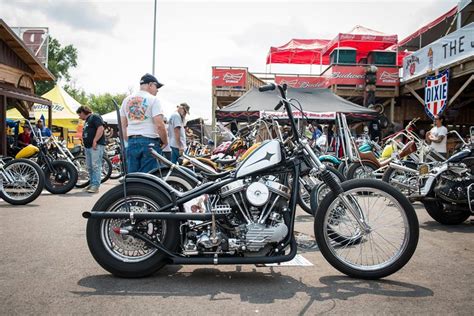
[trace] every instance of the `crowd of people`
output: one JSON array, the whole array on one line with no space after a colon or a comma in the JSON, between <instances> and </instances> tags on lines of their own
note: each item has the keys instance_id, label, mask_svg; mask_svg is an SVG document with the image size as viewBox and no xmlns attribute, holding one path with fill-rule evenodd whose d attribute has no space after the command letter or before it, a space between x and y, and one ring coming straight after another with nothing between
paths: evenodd
<instances>
[{"instance_id":1,"label":"crowd of people","mask_svg":"<svg viewBox=\"0 0 474 316\"><path fill-rule=\"evenodd\" d=\"M153 147L158 153L162 154L175 164L186 148L186 140L185 119L190 111L190 106L186 103L179 104L175 112L166 120L163 110L159 100L156 96L163 84L158 81L156 77L150 74L146 74L140 78L140 90L131 94L124 99L120 109L121 125L123 129L123 135L126 147L127 172L148 172L158 167L158 161L149 154L149 148ZM86 163L91 181L89 186L84 189L87 193L95 193L99 191L102 166L102 159L105 144L104 129L104 123L100 115L94 114L88 106L80 106L77 111L79 118L85 121L83 129L83 140L86 156Z\"/></svg>"}]
</instances>

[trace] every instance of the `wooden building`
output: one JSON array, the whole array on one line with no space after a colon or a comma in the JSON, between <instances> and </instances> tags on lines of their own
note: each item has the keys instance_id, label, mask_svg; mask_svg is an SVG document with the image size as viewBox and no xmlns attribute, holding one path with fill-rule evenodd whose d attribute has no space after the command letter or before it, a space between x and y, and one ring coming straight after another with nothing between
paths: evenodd
<instances>
[{"instance_id":1,"label":"wooden building","mask_svg":"<svg viewBox=\"0 0 474 316\"><path fill-rule=\"evenodd\" d=\"M48 122L52 122L51 101L36 95L35 92L35 80L54 80L55 78L51 72L42 64L26 46L23 42L1 18L0 20L0 155L6 155L7 151L6 118L6 111L11 108L15 107L27 120L34 103L46 105L50 107L48 114Z\"/></svg>"}]
</instances>

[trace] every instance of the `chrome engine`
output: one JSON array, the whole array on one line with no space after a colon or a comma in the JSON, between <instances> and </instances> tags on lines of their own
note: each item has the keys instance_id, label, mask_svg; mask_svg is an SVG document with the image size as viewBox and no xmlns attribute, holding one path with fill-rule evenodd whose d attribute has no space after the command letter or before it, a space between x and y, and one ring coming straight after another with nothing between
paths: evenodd
<instances>
[{"instance_id":1,"label":"chrome engine","mask_svg":"<svg viewBox=\"0 0 474 316\"><path fill-rule=\"evenodd\" d=\"M290 196L290 188L279 183L278 179L274 177L266 177L262 178L248 178L244 180L238 180L222 187L217 195L208 197L206 212L225 214L224 218L220 218L213 221L205 222L188 221L181 226L183 254L188 256L202 254L234 254L239 253L245 256L265 254L286 237L289 230L286 224L289 220L288 204Z\"/></svg>"},{"instance_id":2,"label":"chrome engine","mask_svg":"<svg viewBox=\"0 0 474 316\"><path fill-rule=\"evenodd\" d=\"M474 176L470 174L463 164L462 166L456 169L452 166L449 171L441 175L434 189L435 194L446 201L451 203L464 204L468 204L468 187L474 183Z\"/></svg>"}]
</instances>

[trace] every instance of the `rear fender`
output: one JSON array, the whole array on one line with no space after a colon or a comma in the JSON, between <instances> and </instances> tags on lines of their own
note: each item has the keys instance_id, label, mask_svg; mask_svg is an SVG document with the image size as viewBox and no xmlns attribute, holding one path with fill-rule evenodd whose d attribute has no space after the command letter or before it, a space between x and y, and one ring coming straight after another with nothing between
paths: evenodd
<instances>
[{"instance_id":1,"label":"rear fender","mask_svg":"<svg viewBox=\"0 0 474 316\"><path fill-rule=\"evenodd\" d=\"M126 175L124 180L127 184L130 183L139 183L147 185L152 187L156 190L163 194L171 202L176 202L176 197L172 189L170 191L170 187L166 182L159 178L150 174L144 173L131 173Z\"/></svg>"},{"instance_id":2,"label":"rear fender","mask_svg":"<svg viewBox=\"0 0 474 316\"><path fill-rule=\"evenodd\" d=\"M339 159L333 156L329 155L321 155L319 158L320 161L322 162L327 161L332 163L336 165L338 165L342 162Z\"/></svg>"}]
</instances>

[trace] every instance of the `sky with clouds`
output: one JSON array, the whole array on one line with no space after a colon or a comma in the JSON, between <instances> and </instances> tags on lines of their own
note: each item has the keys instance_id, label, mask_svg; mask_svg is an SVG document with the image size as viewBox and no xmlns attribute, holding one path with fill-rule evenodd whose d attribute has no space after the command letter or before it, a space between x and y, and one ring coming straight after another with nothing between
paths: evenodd
<instances>
[{"instance_id":1,"label":"sky with clouds","mask_svg":"<svg viewBox=\"0 0 474 316\"><path fill-rule=\"evenodd\" d=\"M174 105L184 101L191 105L192 117L211 118L211 66L231 66L248 67L251 72L264 72L268 70L265 63L270 46L281 46L293 38L315 38L332 39L337 33L348 31L357 24L389 34L397 34L400 40L420 27L446 12L457 4L457 0L447 0L389 1L385 0L347 1L288 1L269 0L211 1L165 1L157 0L156 75L165 85L158 94L164 101L165 113L174 111ZM138 80L145 72L152 72L153 18L154 0L124 1L118 0L74 1L60 0L50 1L38 0L30 1L0 0L0 17L11 27L19 26L48 27L51 36L56 38L64 45L73 44L78 50L78 67L71 72L76 86L90 93L120 93L139 89ZM290 72L309 73L309 66L272 65L271 71L276 72Z\"/></svg>"}]
</instances>

